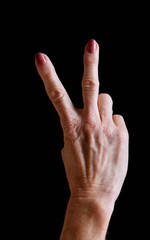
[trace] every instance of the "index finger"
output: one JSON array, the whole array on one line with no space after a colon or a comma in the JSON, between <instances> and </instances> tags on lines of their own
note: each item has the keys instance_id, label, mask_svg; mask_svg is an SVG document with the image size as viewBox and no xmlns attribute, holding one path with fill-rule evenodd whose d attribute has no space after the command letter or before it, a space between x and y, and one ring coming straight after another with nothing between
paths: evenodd
<instances>
[{"instance_id":1,"label":"index finger","mask_svg":"<svg viewBox=\"0 0 150 240\"><path fill-rule=\"evenodd\" d=\"M72 115L74 108L74 107L64 87L58 77L55 70L53 65L49 58L44 54L40 53L37 53L35 57L35 64L38 72L44 83L46 91L55 108L59 115L62 121L68 121Z\"/></svg>"}]
</instances>

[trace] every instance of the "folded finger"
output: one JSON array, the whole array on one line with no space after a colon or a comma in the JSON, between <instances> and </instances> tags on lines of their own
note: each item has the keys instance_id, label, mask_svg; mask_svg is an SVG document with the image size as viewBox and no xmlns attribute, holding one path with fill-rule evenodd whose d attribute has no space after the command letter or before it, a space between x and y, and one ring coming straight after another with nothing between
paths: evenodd
<instances>
[{"instance_id":1,"label":"folded finger","mask_svg":"<svg viewBox=\"0 0 150 240\"><path fill-rule=\"evenodd\" d=\"M113 104L112 99L109 94L103 94L105 93L101 94L98 97L98 107L100 115L101 120L104 121L108 120L112 120L112 112L113 114L112 106Z\"/></svg>"}]
</instances>

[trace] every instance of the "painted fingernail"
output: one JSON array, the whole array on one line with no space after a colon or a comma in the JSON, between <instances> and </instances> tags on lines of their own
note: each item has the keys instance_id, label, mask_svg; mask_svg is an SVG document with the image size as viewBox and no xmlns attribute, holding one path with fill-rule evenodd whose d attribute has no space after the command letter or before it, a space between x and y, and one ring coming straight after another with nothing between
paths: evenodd
<instances>
[{"instance_id":1,"label":"painted fingernail","mask_svg":"<svg viewBox=\"0 0 150 240\"><path fill-rule=\"evenodd\" d=\"M96 41L93 39L92 39L88 41L86 50L88 51L86 52L93 53L94 53L96 49L97 45Z\"/></svg>"},{"instance_id":2,"label":"painted fingernail","mask_svg":"<svg viewBox=\"0 0 150 240\"><path fill-rule=\"evenodd\" d=\"M46 59L44 55L45 54L40 53L39 51L38 54L37 52L35 56L37 60L37 61L39 64L43 64L46 63Z\"/></svg>"}]
</instances>

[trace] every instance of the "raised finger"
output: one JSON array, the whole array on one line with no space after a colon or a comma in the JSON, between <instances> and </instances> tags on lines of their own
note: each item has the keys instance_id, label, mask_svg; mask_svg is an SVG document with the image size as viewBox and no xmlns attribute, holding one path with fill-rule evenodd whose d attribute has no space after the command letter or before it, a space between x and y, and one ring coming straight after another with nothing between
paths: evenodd
<instances>
[{"instance_id":1,"label":"raised finger","mask_svg":"<svg viewBox=\"0 0 150 240\"><path fill-rule=\"evenodd\" d=\"M68 121L72 115L73 113L74 107L64 87L60 81L57 75L53 65L49 58L44 54L40 53L37 53L35 58L35 62L37 70L43 81L45 86L46 91L49 97L58 113L62 121Z\"/></svg>"},{"instance_id":2,"label":"raised finger","mask_svg":"<svg viewBox=\"0 0 150 240\"><path fill-rule=\"evenodd\" d=\"M97 102L99 90L98 70L99 51L99 47L96 41L92 39L90 39L85 48L84 55L84 71L82 83L83 100L85 109L95 109L96 106L97 108Z\"/></svg>"}]
</instances>

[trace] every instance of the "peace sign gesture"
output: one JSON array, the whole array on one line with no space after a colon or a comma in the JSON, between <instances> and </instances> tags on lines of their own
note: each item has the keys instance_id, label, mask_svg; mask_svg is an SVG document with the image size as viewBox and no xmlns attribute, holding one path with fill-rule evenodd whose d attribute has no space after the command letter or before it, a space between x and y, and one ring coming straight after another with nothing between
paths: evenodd
<instances>
[{"instance_id":1,"label":"peace sign gesture","mask_svg":"<svg viewBox=\"0 0 150 240\"><path fill-rule=\"evenodd\" d=\"M97 190L105 190L108 188L112 195L114 200L116 200L121 188L127 169L127 159L128 151L127 147L128 143L128 133L123 118L119 115L112 115L112 98L107 94L99 94L98 66L99 56L99 47L96 41L92 39L86 45L84 53L84 72L82 82L82 88L84 107L83 109L76 109L57 75L53 65L50 60L45 54L37 53L35 62L38 71L45 85L46 91L48 95L59 115L64 134L64 147L62 153L68 179L72 193L73 195L74 189L82 188L83 192L85 187L92 186L96 183L96 186L99 186ZM116 172L114 180L110 174L111 170L114 176L114 171ZM121 175L118 170L121 168ZM109 176L107 176L107 172L109 172Z\"/></svg>"},{"instance_id":2,"label":"peace sign gesture","mask_svg":"<svg viewBox=\"0 0 150 240\"><path fill-rule=\"evenodd\" d=\"M65 89L59 79L55 71L54 67L49 59L45 54L37 53L36 58L36 63L37 69L40 75L44 82L47 93L59 115L62 123L62 126L67 125L72 125L77 117L77 112L72 103ZM97 43L93 40L91 40L86 47L85 52L84 61L85 65L84 70L84 75L82 83L83 94L84 106L87 112L91 110L95 115L95 110L97 110L97 101L99 88L98 73L97 74L98 67L99 47Z\"/></svg>"},{"instance_id":3,"label":"peace sign gesture","mask_svg":"<svg viewBox=\"0 0 150 240\"><path fill-rule=\"evenodd\" d=\"M113 209L114 204L119 194L126 175L128 163L128 132L123 117L119 115L113 115L112 108L112 98L107 94L99 94L98 64L99 58L99 46L97 42L92 39L86 45L84 53L84 72L82 82L82 89L84 108L82 109L76 109L73 104L64 87L58 77L51 61L45 54L39 53L36 54L35 63L38 71L44 83L46 91L48 95L59 115L64 135L64 147L62 150L62 155L71 192L71 199L93 199L93 201L98 198L98 205L102 206L106 205L107 209ZM68 220L68 224L70 224L70 220ZM88 239L87 235L85 239ZM77 239L81 239L79 236Z\"/></svg>"},{"instance_id":4,"label":"peace sign gesture","mask_svg":"<svg viewBox=\"0 0 150 240\"><path fill-rule=\"evenodd\" d=\"M109 148L113 150L109 154L114 156L114 150L116 154L119 150L120 143L124 142L128 137L127 130L123 118L119 115L112 115L112 98L107 94L99 94L98 64L99 58L99 46L95 40L91 39L86 45L84 53L84 72L82 82L82 87L84 107L83 109L76 109L57 75L53 65L49 58L45 54L39 53L36 54L35 62L37 69L44 83L46 91L48 95L59 115L64 134L64 142L66 143L62 153L65 152L67 156L71 151L75 158L80 158L77 160L70 159L68 164L65 161L65 155L63 158L65 165L68 178L70 185L74 185L79 174L81 179L87 177L88 179L90 174L94 175L98 173L93 169L94 173L87 173L92 166L93 162L97 161L97 164L102 162L102 152L105 150L106 154ZM74 170L72 167L76 164L76 170L75 177L72 184L69 175ZM82 177L81 170L77 166L79 160L84 165L84 173ZM117 159L110 159L110 157L104 161L109 161L108 164L113 160L117 161ZM126 165L125 172L127 168L127 160L123 161L123 165ZM99 169L99 178L102 175L101 170L103 169ZM66 146L69 141L69 150ZM122 153L121 159L125 157ZM92 157L88 162L88 157ZM67 171L69 165L71 169ZM126 152L126 157L127 159L127 150Z\"/></svg>"}]
</instances>

